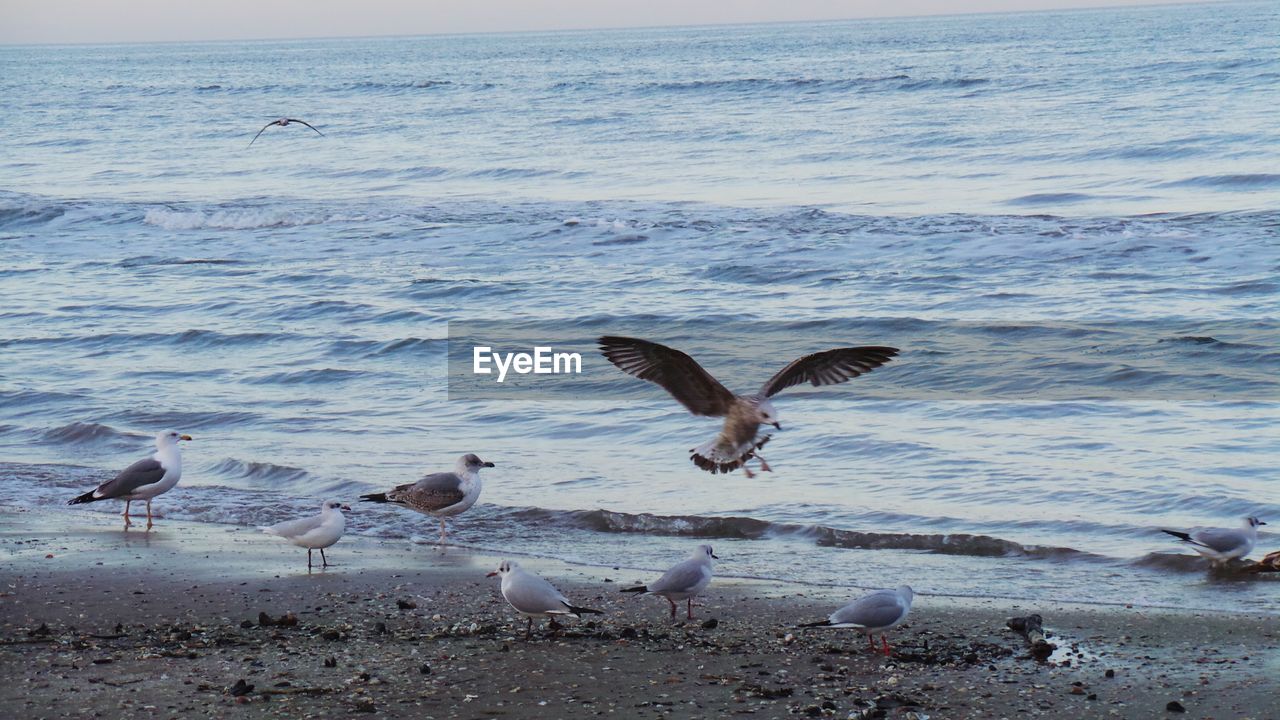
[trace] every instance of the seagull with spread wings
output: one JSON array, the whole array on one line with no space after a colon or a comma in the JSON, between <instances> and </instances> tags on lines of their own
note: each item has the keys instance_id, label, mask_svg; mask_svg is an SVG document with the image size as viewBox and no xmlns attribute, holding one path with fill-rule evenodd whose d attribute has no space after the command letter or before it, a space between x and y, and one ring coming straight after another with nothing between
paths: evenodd
<instances>
[{"instance_id":1,"label":"seagull with spread wings","mask_svg":"<svg viewBox=\"0 0 1280 720\"><path fill-rule=\"evenodd\" d=\"M759 460L761 471L772 471L767 462L758 452L771 436L758 434L760 424L767 424L782 429L770 398L785 389L806 382L819 386L842 383L881 366L898 354L898 348L879 346L838 348L807 355L790 363L766 382L756 394L735 395L685 353L660 344L636 338L603 336L598 341L603 356L627 374L660 385L694 415L725 417L722 429L717 437L691 450L691 460L697 467L712 473L727 473L741 467L749 478L754 475L745 464L754 457Z\"/></svg>"},{"instance_id":2,"label":"seagull with spread wings","mask_svg":"<svg viewBox=\"0 0 1280 720\"><path fill-rule=\"evenodd\" d=\"M250 147L264 131L270 127L275 126L285 127L292 123L301 124L313 130L319 135L324 136L324 134L316 128L308 123L298 119L282 117L267 124L259 131L251 141L249 145Z\"/></svg>"}]
</instances>

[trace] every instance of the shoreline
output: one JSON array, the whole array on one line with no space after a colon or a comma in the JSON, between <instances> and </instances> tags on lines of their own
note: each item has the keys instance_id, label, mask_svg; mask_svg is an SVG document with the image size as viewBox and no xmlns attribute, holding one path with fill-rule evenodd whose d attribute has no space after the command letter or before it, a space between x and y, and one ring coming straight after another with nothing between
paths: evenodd
<instances>
[{"instance_id":1,"label":"shoreline","mask_svg":"<svg viewBox=\"0 0 1280 720\"><path fill-rule=\"evenodd\" d=\"M577 603L605 611L591 620L569 620L560 635L550 635L539 619L532 641L523 641L524 622L502 601L496 580L483 577L499 562L496 555L355 536L342 539L329 553L334 567L307 575L304 551L252 529L163 520L149 536L55 511L2 509L0 544L6 550L0 604L0 668L12 682L0 695L0 711L39 717L81 717L95 712L132 717L224 716L236 710L257 717L298 717L367 712L389 717L509 717L668 714L694 717L749 713L764 717L1000 717L1015 713L1056 717L1154 717L1176 701L1193 717L1276 717L1280 708L1269 684L1280 669L1280 619L1275 616L920 596L907 623L891 635L892 657L867 654L862 636L846 631L801 631L794 626L823 617L858 592L737 578L715 578L691 621L669 622L666 602L618 593L628 582L652 580L649 573L521 558ZM1044 665L1029 658L1023 639L1004 627L1009 618L1039 612L1059 650ZM238 680L255 686L253 692L232 695ZM261 625L292 614L295 626Z\"/></svg>"}]
</instances>

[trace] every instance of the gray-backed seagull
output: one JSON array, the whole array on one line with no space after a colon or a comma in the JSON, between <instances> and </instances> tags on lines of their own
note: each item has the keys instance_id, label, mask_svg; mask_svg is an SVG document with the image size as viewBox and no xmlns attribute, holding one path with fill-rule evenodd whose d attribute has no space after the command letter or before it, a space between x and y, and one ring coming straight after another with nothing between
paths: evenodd
<instances>
[{"instance_id":1,"label":"gray-backed seagull","mask_svg":"<svg viewBox=\"0 0 1280 720\"><path fill-rule=\"evenodd\" d=\"M826 620L802 625L801 627L855 628L866 635L871 653L876 651L873 634L879 632L881 636L884 656L890 655L890 647L887 641L887 632L904 621L910 612L914 596L913 590L909 586L903 585L893 589L877 590L850 603L831 614Z\"/></svg>"},{"instance_id":2,"label":"gray-backed seagull","mask_svg":"<svg viewBox=\"0 0 1280 720\"><path fill-rule=\"evenodd\" d=\"M160 433L155 437L156 452L148 458L133 463L111 480L101 484L95 489L68 501L69 505L81 504L111 499L120 499L126 502L123 514L126 531L131 525L129 513L131 501L145 501L147 509L147 530L153 527L151 503L153 498L172 489L181 478L182 470L181 454L178 445L179 441L191 441L191 436L169 430Z\"/></svg>"},{"instance_id":3,"label":"gray-backed seagull","mask_svg":"<svg viewBox=\"0 0 1280 720\"><path fill-rule=\"evenodd\" d=\"M308 549L308 571L312 569L312 551L318 549L322 557L322 567L328 567L324 549L333 545L341 538L345 531L345 518L341 511L345 510L350 511L350 507L336 501L324 501L318 515L282 522L269 526L260 528L264 533L281 537L293 544Z\"/></svg>"},{"instance_id":4,"label":"gray-backed seagull","mask_svg":"<svg viewBox=\"0 0 1280 720\"><path fill-rule=\"evenodd\" d=\"M659 595L670 603L671 619L675 621L677 610L677 602L681 600L687 601L687 619L693 619L692 606L693 599L703 591L711 581L713 573L713 559L718 559L710 545L703 544L698 546L689 558L671 567L656 581L651 584L622 589L622 592Z\"/></svg>"},{"instance_id":5,"label":"gray-backed seagull","mask_svg":"<svg viewBox=\"0 0 1280 720\"><path fill-rule=\"evenodd\" d=\"M1176 537L1191 545L1193 549L1216 565L1246 557L1252 550L1256 543L1259 526L1268 524L1253 516L1244 518L1241 527L1236 529L1218 528L1193 529L1187 532L1161 529L1166 533Z\"/></svg>"}]
</instances>

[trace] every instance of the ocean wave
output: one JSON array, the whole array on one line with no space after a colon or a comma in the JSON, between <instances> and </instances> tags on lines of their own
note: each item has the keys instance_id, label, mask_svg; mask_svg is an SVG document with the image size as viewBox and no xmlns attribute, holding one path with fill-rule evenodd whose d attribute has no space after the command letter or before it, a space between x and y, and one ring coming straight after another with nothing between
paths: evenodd
<instances>
[{"instance_id":1,"label":"ocean wave","mask_svg":"<svg viewBox=\"0 0 1280 720\"><path fill-rule=\"evenodd\" d=\"M1162 183L1156 187L1196 187L1209 189L1235 191L1244 190L1259 190L1280 187L1280 174L1274 173L1254 173L1250 174L1228 174L1195 176L1179 180Z\"/></svg>"},{"instance_id":2,"label":"ocean wave","mask_svg":"<svg viewBox=\"0 0 1280 720\"><path fill-rule=\"evenodd\" d=\"M142 222L167 230L175 231L205 229L242 230L316 225L328 223L361 222L369 220L367 216L357 214L349 215L325 212L246 207L211 210L184 210L168 208L154 208L146 210Z\"/></svg>"},{"instance_id":3,"label":"ocean wave","mask_svg":"<svg viewBox=\"0 0 1280 720\"><path fill-rule=\"evenodd\" d=\"M287 486L312 478L311 474L304 469L264 462L244 461L232 458L226 458L209 468L210 473L237 480L251 480L270 486Z\"/></svg>"},{"instance_id":4,"label":"ocean wave","mask_svg":"<svg viewBox=\"0 0 1280 720\"><path fill-rule=\"evenodd\" d=\"M273 373L245 380L248 384L277 384L282 385L309 384L330 384L347 382L369 374L362 371L333 368L322 368L297 371Z\"/></svg>"},{"instance_id":5,"label":"ocean wave","mask_svg":"<svg viewBox=\"0 0 1280 720\"><path fill-rule=\"evenodd\" d=\"M146 435L118 430L110 426L91 422L75 422L47 430L41 436L42 441L57 444L88 444L139 445L147 439Z\"/></svg>"}]
</instances>

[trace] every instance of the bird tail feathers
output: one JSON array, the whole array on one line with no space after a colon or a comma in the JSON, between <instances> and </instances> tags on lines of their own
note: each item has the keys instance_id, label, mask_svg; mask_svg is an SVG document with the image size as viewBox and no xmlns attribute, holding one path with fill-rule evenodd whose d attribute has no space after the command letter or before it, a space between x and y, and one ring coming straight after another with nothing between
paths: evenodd
<instances>
[{"instance_id":1,"label":"bird tail feathers","mask_svg":"<svg viewBox=\"0 0 1280 720\"><path fill-rule=\"evenodd\" d=\"M741 467L752 457L755 451L763 447L771 437L767 435L756 437L752 444L736 454L726 451L721 445L721 440L719 436L703 444L692 449L690 459L695 465L704 470L713 473L728 473Z\"/></svg>"},{"instance_id":2,"label":"bird tail feathers","mask_svg":"<svg viewBox=\"0 0 1280 720\"><path fill-rule=\"evenodd\" d=\"M620 592L627 593L634 593L643 594L648 592L648 586L642 585L629 588L624 588L620 590Z\"/></svg>"},{"instance_id":3,"label":"bird tail feathers","mask_svg":"<svg viewBox=\"0 0 1280 720\"><path fill-rule=\"evenodd\" d=\"M1166 533L1178 538L1183 541L1196 545L1203 545L1193 539L1188 533L1166 529L1162 529L1162 532Z\"/></svg>"},{"instance_id":4,"label":"bird tail feathers","mask_svg":"<svg viewBox=\"0 0 1280 720\"><path fill-rule=\"evenodd\" d=\"M71 505L89 503L103 499L95 496L95 491L90 491L68 501L67 505Z\"/></svg>"},{"instance_id":5,"label":"bird tail feathers","mask_svg":"<svg viewBox=\"0 0 1280 720\"><path fill-rule=\"evenodd\" d=\"M361 501L384 503L390 502L387 497L386 493L374 493L360 496Z\"/></svg>"},{"instance_id":6,"label":"bird tail feathers","mask_svg":"<svg viewBox=\"0 0 1280 720\"><path fill-rule=\"evenodd\" d=\"M589 608L573 606L566 603L565 604L570 613L578 617L584 614L603 614L603 611Z\"/></svg>"},{"instance_id":7,"label":"bird tail feathers","mask_svg":"<svg viewBox=\"0 0 1280 720\"><path fill-rule=\"evenodd\" d=\"M797 626L803 628L818 627L828 627L832 625L831 621L829 619L811 623L807 623Z\"/></svg>"}]
</instances>

